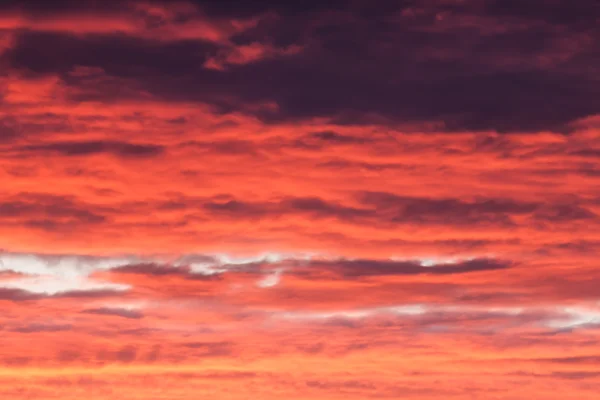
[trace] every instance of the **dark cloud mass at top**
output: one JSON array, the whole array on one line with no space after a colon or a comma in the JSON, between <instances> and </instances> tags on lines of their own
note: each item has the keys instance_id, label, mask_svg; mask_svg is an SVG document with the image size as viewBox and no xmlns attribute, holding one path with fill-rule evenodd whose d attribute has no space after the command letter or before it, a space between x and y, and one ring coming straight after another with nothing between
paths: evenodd
<instances>
[{"instance_id":1,"label":"dark cloud mass at top","mask_svg":"<svg viewBox=\"0 0 600 400\"><path fill-rule=\"evenodd\" d=\"M138 88L158 98L171 101L189 101L212 105L224 113L243 111L271 123L325 117L342 124L364 124L382 120L391 125L402 123L436 123L446 131L486 131L514 132L547 130L565 132L574 121L594 114L600 106L600 89L596 78L599 52L597 40L599 11L596 1L582 0L572 7L569 1L510 1L474 0L470 1L386 1L375 4L357 1L321 2L196 2L197 9L184 9L163 23L176 29L197 18L236 18L256 21L220 43L190 37L170 40L114 30L74 35L68 32L53 32L32 26L16 33L15 45L2 56L9 66L20 72L55 73L65 77L76 66L100 67L110 76L132 79ZM126 16L133 20L145 17L125 2L120 8L114 4L79 2L18 2L12 6L35 15L87 11ZM206 61L219 53L250 44L282 51L293 44L300 49L292 54L259 58L249 62L235 62L217 70L208 68ZM264 103L274 103L277 108L261 108ZM91 98L106 100L101 92Z\"/></svg>"}]
</instances>

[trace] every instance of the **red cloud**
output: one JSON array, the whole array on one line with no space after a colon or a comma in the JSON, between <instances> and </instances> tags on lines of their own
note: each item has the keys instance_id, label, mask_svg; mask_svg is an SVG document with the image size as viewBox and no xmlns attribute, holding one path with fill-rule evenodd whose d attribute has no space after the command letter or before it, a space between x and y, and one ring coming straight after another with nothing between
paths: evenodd
<instances>
[{"instance_id":1,"label":"red cloud","mask_svg":"<svg viewBox=\"0 0 600 400\"><path fill-rule=\"evenodd\" d=\"M552 1L552 7L541 7L535 1L503 2L489 0L368 4L362 1L297 2L153 1L116 2L14 2L0 5L0 106L0 331L0 398L52 398L58 400L116 398L334 399L395 398L412 399L519 398L592 400L598 398L600 313L598 299L600 231L600 135L596 30L599 12L595 1Z\"/></svg>"}]
</instances>

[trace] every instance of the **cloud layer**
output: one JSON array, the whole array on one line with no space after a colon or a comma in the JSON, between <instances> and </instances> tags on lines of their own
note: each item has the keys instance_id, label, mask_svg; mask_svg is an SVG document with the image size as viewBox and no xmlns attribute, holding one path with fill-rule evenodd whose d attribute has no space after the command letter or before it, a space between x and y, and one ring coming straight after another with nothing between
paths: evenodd
<instances>
[{"instance_id":1,"label":"cloud layer","mask_svg":"<svg viewBox=\"0 0 600 400\"><path fill-rule=\"evenodd\" d=\"M452 0L286 2L272 1L30 1L4 1L0 7L0 230L0 329L7 344L0 349L0 395L4 398L92 399L205 398L256 399L474 398L590 400L597 398L600 321L598 254L600 247L600 124L599 3L593 0L564 1Z\"/></svg>"}]
</instances>

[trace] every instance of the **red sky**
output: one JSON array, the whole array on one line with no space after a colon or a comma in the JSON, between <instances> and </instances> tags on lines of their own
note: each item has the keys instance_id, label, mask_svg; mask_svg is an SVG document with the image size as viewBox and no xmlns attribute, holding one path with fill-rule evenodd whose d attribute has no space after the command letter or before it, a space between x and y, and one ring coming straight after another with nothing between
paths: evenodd
<instances>
[{"instance_id":1,"label":"red sky","mask_svg":"<svg viewBox=\"0 0 600 400\"><path fill-rule=\"evenodd\" d=\"M38 1L3 1L0 11L0 391L1 399L260 399L491 399L592 400L600 393L600 62L600 6L595 0L453 0L289 2L261 1Z\"/></svg>"}]
</instances>

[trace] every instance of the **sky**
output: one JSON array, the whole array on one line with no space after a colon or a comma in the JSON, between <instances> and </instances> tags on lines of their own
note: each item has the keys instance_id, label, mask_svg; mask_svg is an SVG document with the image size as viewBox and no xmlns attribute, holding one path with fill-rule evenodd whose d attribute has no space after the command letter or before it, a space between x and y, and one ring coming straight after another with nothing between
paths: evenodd
<instances>
[{"instance_id":1,"label":"sky","mask_svg":"<svg viewBox=\"0 0 600 400\"><path fill-rule=\"evenodd\" d=\"M600 5L596 0L479 0L179 1L7 0L0 3L0 391L1 399L89 400L286 399L293 400L415 399L596 400L600 389Z\"/></svg>"}]
</instances>

